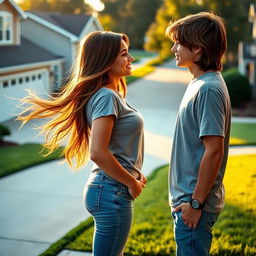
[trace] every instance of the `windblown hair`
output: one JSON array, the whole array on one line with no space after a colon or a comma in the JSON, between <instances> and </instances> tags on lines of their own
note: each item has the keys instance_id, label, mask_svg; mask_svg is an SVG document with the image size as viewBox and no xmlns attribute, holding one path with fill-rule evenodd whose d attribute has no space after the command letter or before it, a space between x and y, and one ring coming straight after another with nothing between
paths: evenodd
<instances>
[{"instance_id":1,"label":"windblown hair","mask_svg":"<svg viewBox=\"0 0 256 256\"><path fill-rule=\"evenodd\" d=\"M129 46L129 40L127 35L110 32L98 32L93 32L86 36L80 44L76 61L69 80L58 95L52 96L48 99L43 99L39 97L32 91L27 91L30 93L21 102L26 105L29 104L19 116L17 119L23 121L23 125L30 120L35 119L50 118L46 124L40 127L42 133L46 133L46 139L44 147L49 150L49 154L59 147L65 141L66 145L63 154L71 167L80 167L88 161L89 153L89 147L90 129L88 125L85 110L86 105L91 96L103 86L111 82L107 72L115 61L120 51L122 38ZM122 77L118 86L118 90L124 98L126 94L126 86L125 81Z\"/></svg>"},{"instance_id":2,"label":"windblown hair","mask_svg":"<svg viewBox=\"0 0 256 256\"><path fill-rule=\"evenodd\" d=\"M189 15L170 24L166 30L166 34L172 41L177 42L191 50L194 48L202 48L202 55L200 59L195 63L204 71L212 70L219 71L222 69L221 59L225 52L227 47L226 31L223 19L215 14L208 12L202 12L197 14Z\"/></svg>"}]
</instances>

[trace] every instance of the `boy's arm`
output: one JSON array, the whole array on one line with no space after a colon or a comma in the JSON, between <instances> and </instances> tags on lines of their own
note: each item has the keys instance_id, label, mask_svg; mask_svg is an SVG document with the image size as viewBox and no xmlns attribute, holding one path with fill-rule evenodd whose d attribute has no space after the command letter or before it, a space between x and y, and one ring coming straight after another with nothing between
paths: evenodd
<instances>
[{"instance_id":1,"label":"boy's arm","mask_svg":"<svg viewBox=\"0 0 256 256\"><path fill-rule=\"evenodd\" d=\"M202 157L199 169L198 178L192 198L198 200L202 204L205 200L208 195L210 190L214 183L218 173L222 160L224 152L224 138L220 136L204 136L202 139L205 147L205 151ZM184 203L175 208L175 212L176 211L182 210L182 217L184 222L188 227L192 228L196 228L196 227L201 216L201 210L193 209L189 203Z\"/></svg>"},{"instance_id":2,"label":"boy's arm","mask_svg":"<svg viewBox=\"0 0 256 256\"><path fill-rule=\"evenodd\" d=\"M200 203L203 203L208 195L214 183L218 173L222 160L224 152L224 138L220 136L205 136L202 138L205 148L205 150L200 164L197 182L194 192L192 196L193 199L197 199Z\"/></svg>"}]
</instances>

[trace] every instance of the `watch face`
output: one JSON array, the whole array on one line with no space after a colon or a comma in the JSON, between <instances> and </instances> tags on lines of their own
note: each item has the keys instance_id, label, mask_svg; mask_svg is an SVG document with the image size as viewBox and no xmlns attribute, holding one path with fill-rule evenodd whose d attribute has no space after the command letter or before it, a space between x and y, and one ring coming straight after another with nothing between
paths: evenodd
<instances>
[{"instance_id":1,"label":"watch face","mask_svg":"<svg viewBox=\"0 0 256 256\"><path fill-rule=\"evenodd\" d=\"M201 206L200 205L198 201L196 200L192 200L191 203L192 208L197 209Z\"/></svg>"}]
</instances>

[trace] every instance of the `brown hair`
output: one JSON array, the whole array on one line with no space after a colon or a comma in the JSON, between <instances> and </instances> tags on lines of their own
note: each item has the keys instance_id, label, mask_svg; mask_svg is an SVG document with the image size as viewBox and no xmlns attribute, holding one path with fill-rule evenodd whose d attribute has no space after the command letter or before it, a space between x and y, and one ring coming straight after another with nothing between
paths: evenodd
<instances>
[{"instance_id":1,"label":"brown hair","mask_svg":"<svg viewBox=\"0 0 256 256\"><path fill-rule=\"evenodd\" d=\"M170 24L166 31L167 36L174 42L178 41L182 45L192 50L194 48L202 48L202 53L201 57L199 61L195 62L203 71L211 70L211 69L216 71L222 69L221 59L226 50L227 46L226 31L223 19L215 14L207 12L201 12L197 14L189 15Z\"/></svg>"},{"instance_id":2,"label":"brown hair","mask_svg":"<svg viewBox=\"0 0 256 256\"><path fill-rule=\"evenodd\" d=\"M50 99L42 99L30 90L29 95L22 100L22 104L29 104L19 116L17 119L23 121L23 125L30 120L44 118L52 118L46 124L41 127L41 133L46 133L46 143L43 145L48 149L50 153L56 149L66 139L68 139L63 153L70 166L74 167L73 160L75 160L77 169L88 160L89 152L89 142L90 132L85 113L85 107L91 96L103 86L111 82L107 72L111 67L120 52L122 38L129 46L129 40L127 35L110 32L98 32L93 32L86 36L80 44L78 53L71 77L58 96L50 96ZM126 86L125 81L122 77L118 86L118 90L125 98L126 92Z\"/></svg>"}]
</instances>

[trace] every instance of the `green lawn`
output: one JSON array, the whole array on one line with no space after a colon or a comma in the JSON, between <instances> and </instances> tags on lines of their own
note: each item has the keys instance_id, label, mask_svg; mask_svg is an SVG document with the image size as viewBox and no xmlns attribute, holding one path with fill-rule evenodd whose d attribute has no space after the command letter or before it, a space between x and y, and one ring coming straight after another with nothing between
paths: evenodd
<instances>
[{"instance_id":1,"label":"green lawn","mask_svg":"<svg viewBox=\"0 0 256 256\"><path fill-rule=\"evenodd\" d=\"M214 236L211 253L212 256L251 256L256 255L256 194L252 191L256 191L256 155L248 155L244 156L230 156L224 181L226 189L226 205L219 218L214 229ZM164 166L156 170L150 177L146 188L141 196L135 202L135 216L132 229L125 251L125 256L165 256L174 255L175 246L173 238L172 223L167 197L167 183L168 167ZM91 218L71 231L62 239L54 244L44 253L40 256L46 256L55 255L64 248L69 249L83 251L91 251L91 247L93 228Z\"/></svg>"},{"instance_id":2,"label":"green lawn","mask_svg":"<svg viewBox=\"0 0 256 256\"><path fill-rule=\"evenodd\" d=\"M21 145L1 147L0 148L0 177L4 177L5 176L35 165L60 158L61 153L61 149L58 150L48 156L43 156L43 154L47 152L43 150L42 152L43 148L41 144L25 144Z\"/></svg>"},{"instance_id":3,"label":"green lawn","mask_svg":"<svg viewBox=\"0 0 256 256\"><path fill-rule=\"evenodd\" d=\"M256 123L232 123L231 132L231 138L230 143L231 145L242 144L255 144L256 146Z\"/></svg>"},{"instance_id":4,"label":"green lawn","mask_svg":"<svg viewBox=\"0 0 256 256\"><path fill-rule=\"evenodd\" d=\"M134 81L139 79L152 72L153 70L154 72L155 67L154 67L150 65L146 65L133 71L131 76L126 77L126 80L127 84L134 82Z\"/></svg>"}]
</instances>

